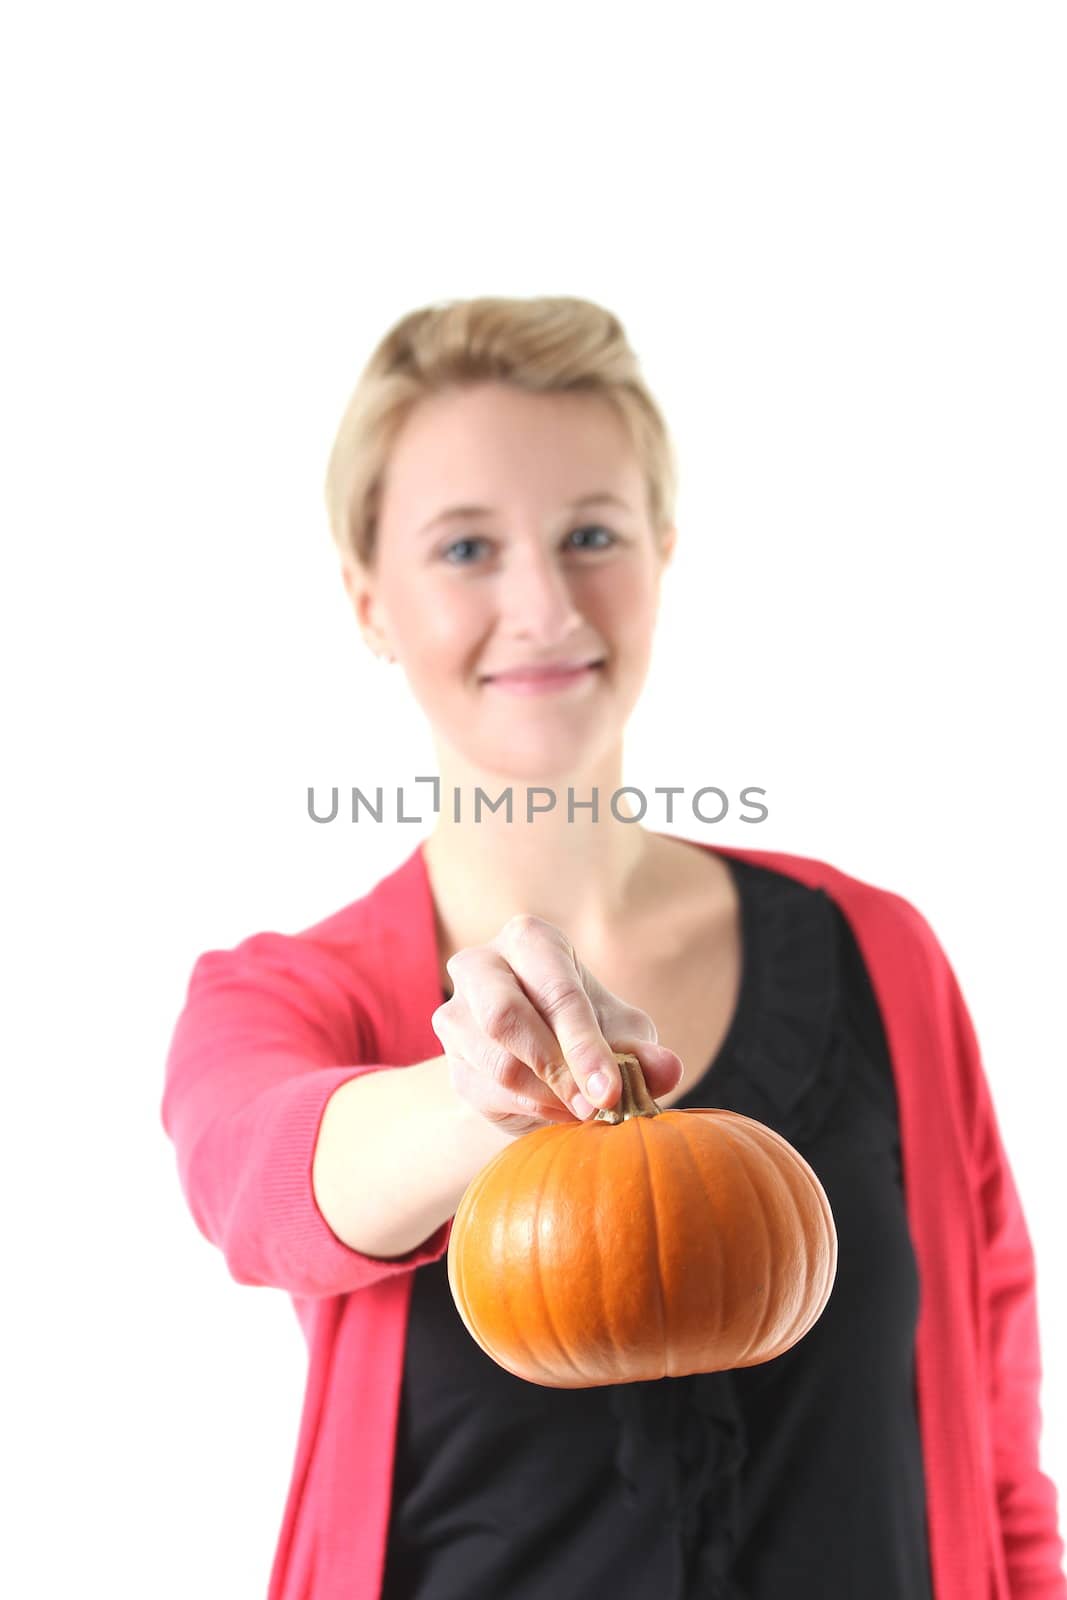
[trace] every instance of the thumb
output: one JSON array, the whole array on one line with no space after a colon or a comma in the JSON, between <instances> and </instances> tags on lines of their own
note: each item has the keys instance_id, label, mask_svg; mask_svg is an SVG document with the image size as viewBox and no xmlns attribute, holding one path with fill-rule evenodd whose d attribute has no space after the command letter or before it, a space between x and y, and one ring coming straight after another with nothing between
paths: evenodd
<instances>
[{"instance_id":1,"label":"thumb","mask_svg":"<svg viewBox=\"0 0 1067 1600\"><path fill-rule=\"evenodd\" d=\"M684 1073L684 1065L677 1053L665 1046L643 1039L619 1039L612 1036L612 1048L620 1052L627 1052L637 1056L648 1091L654 1099L671 1091L680 1081Z\"/></svg>"}]
</instances>

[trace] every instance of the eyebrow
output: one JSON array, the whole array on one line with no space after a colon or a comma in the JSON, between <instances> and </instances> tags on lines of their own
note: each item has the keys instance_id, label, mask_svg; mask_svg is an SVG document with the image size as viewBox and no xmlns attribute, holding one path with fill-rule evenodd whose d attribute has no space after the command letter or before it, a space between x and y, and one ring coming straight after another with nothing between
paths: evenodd
<instances>
[{"instance_id":1,"label":"eyebrow","mask_svg":"<svg viewBox=\"0 0 1067 1600\"><path fill-rule=\"evenodd\" d=\"M474 504L450 507L436 514L420 531L420 536L429 532L441 523L452 520L492 514L493 508ZM572 511L594 504L613 504L627 511L632 510L628 502L609 492L596 491L569 502L565 509Z\"/></svg>"}]
</instances>

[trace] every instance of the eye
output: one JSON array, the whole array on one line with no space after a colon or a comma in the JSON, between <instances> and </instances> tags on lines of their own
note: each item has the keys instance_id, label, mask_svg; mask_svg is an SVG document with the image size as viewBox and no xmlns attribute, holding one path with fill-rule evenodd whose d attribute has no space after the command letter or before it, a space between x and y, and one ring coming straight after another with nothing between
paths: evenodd
<instances>
[{"instance_id":1,"label":"eye","mask_svg":"<svg viewBox=\"0 0 1067 1600\"><path fill-rule=\"evenodd\" d=\"M606 543L591 544L583 543L576 548L584 550L606 549L617 542L616 535L602 525L586 525L573 531L569 537L573 538L575 534L598 533L606 535Z\"/></svg>"},{"instance_id":2,"label":"eye","mask_svg":"<svg viewBox=\"0 0 1067 1600\"><path fill-rule=\"evenodd\" d=\"M568 541L574 540L576 535L599 534L605 537L597 543L590 543L583 540L577 544L571 544L570 548L583 552L607 549L618 542L617 536L609 529L602 525L592 524L573 529L567 537ZM473 562L462 554L472 547L488 544L487 540L478 536L465 536L452 542L443 548L441 555L448 565L469 565Z\"/></svg>"},{"instance_id":3,"label":"eye","mask_svg":"<svg viewBox=\"0 0 1067 1600\"><path fill-rule=\"evenodd\" d=\"M450 559L453 552L469 546L487 543L484 539L468 536L454 541L443 549L442 557L451 564L462 565L471 563L464 560L454 561Z\"/></svg>"}]
</instances>

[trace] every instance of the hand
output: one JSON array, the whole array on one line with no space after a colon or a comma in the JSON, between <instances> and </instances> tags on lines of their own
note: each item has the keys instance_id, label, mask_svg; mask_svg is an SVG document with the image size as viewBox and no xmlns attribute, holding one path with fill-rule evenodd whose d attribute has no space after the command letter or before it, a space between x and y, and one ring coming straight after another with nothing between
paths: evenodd
<instances>
[{"instance_id":1,"label":"hand","mask_svg":"<svg viewBox=\"0 0 1067 1600\"><path fill-rule=\"evenodd\" d=\"M445 965L454 986L453 996L434 1011L430 1022L449 1060L453 1087L490 1121L516 1136L550 1122L571 1123L617 1103L622 1082L613 1049L637 1055L651 1096L664 1095L677 1084L685 1068L675 1052L658 1044L655 1025L645 1012L624 1002L600 983L579 958L561 929L535 915L514 915L490 942L457 951Z\"/></svg>"}]
</instances>

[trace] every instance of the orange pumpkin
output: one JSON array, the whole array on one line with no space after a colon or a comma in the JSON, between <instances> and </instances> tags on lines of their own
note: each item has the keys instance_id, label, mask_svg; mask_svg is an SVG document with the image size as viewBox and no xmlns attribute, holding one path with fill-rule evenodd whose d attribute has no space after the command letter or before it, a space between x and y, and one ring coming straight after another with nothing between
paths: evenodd
<instances>
[{"instance_id":1,"label":"orange pumpkin","mask_svg":"<svg viewBox=\"0 0 1067 1600\"><path fill-rule=\"evenodd\" d=\"M756 1120L721 1109L661 1110L648 1093L637 1057L615 1051L624 1080L619 1105L583 1123L549 1125L526 1134L493 1158L469 1184L455 1212L446 1262L455 1306L474 1339L501 1367L530 1382L558 1388L587 1387L751 1366L783 1354L810 1330L826 1306L837 1272L837 1237L829 1202L812 1168L784 1138Z\"/></svg>"}]
</instances>

